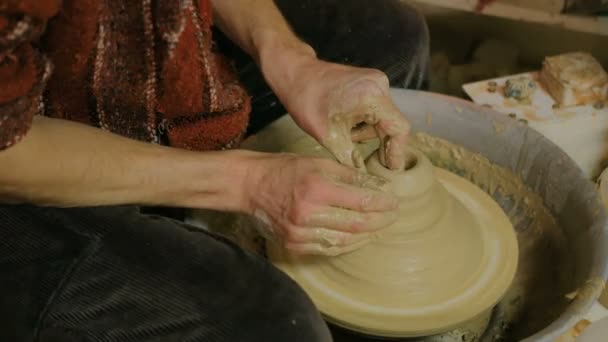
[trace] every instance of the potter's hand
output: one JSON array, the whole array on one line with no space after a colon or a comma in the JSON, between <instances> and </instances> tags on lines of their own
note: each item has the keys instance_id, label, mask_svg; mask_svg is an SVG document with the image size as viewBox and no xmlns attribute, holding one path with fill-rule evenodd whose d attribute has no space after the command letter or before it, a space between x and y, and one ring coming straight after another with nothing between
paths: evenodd
<instances>
[{"instance_id":1,"label":"potter's hand","mask_svg":"<svg viewBox=\"0 0 608 342\"><path fill-rule=\"evenodd\" d=\"M360 168L364 167L362 158L354 147L353 140L363 140L378 136L381 142L381 163L391 169L403 169L405 162L405 146L410 127L408 122L392 101L389 92L389 82L385 74L377 70L351 67L313 59L298 66L297 78L291 89L282 90L277 93L298 125L314 137L333 154L343 164Z\"/></svg>"},{"instance_id":2,"label":"potter's hand","mask_svg":"<svg viewBox=\"0 0 608 342\"><path fill-rule=\"evenodd\" d=\"M331 255L337 255L356 249L372 239L374 231L382 229L396 220L397 199L381 189L385 184L384 179L364 174L328 159L311 158L288 154L257 154L251 162L245 187L247 210L269 226L271 237L283 244L285 248L297 253Z\"/></svg>"}]
</instances>

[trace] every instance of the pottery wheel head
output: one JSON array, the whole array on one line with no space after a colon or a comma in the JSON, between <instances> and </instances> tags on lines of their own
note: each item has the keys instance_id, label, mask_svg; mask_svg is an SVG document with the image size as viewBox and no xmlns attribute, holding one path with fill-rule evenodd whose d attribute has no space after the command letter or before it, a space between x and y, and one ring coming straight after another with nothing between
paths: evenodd
<instances>
[{"instance_id":1,"label":"pottery wheel head","mask_svg":"<svg viewBox=\"0 0 608 342\"><path fill-rule=\"evenodd\" d=\"M291 255L280 247L269 245L268 254L273 263L288 274L305 290L329 321L355 331L384 337L405 337L424 336L449 331L488 313L501 298L509 287L516 272L518 253L516 234L508 218L490 196L464 178L433 166L421 152L412 149L416 162L407 169L398 172L385 169L374 153L367 161L368 172L389 179L391 191L401 198L399 221L377 233L376 240L353 252L335 257L301 256Z\"/></svg>"}]
</instances>

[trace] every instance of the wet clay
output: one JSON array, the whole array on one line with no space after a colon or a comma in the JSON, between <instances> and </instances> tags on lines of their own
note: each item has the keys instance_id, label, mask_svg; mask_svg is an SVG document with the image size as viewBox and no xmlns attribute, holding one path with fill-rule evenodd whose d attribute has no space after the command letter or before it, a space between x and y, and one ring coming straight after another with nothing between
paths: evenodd
<instances>
[{"instance_id":1,"label":"wet clay","mask_svg":"<svg viewBox=\"0 0 608 342\"><path fill-rule=\"evenodd\" d=\"M389 179L391 190L400 198L399 219L393 224L377 233L376 240L353 252L335 257L303 256L291 255L279 246L269 245L268 257L301 285L329 320L348 329L378 336L395 337L423 336L445 332L472 322L484 322L484 328L492 309L508 289L515 275L518 259L517 239L511 223L500 207L487 194L465 179L442 169L435 168L422 152L411 149L409 153L415 156L416 161L408 170L396 171L386 169L380 162L377 154L372 154L366 163L368 173Z\"/></svg>"},{"instance_id":2,"label":"wet clay","mask_svg":"<svg viewBox=\"0 0 608 342\"><path fill-rule=\"evenodd\" d=\"M541 184L547 176L545 172L526 168L517 172L492 162L482 155L443 139L423 133L411 134L408 144L424 153L436 167L448 170L465 178L495 199L507 214L517 233L519 244L519 262L516 276L509 290L495 308L487 329L482 325L464 324L453 330L440 335L411 339L417 342L471 342L520 341L546 327L572 305L574 298L565 295L591 283L601 283L601 279L587 279L587 269L575 266L578 259L572 257L579 254L572 242L575 236L566 237L565 231L546 205L540 193L549 192L554 201L561 203L567 200L559 190L560 184L549 183L547 188L534 188L535 184ZM292 152L310 156L333 158L328 151L300 130L289 117L285 117L267 128L263 133L253 137L246 144L246 148L267 152ZM218 215L222 221L208 226L224 235L256 253L266 257L268 245L258 235L258 222L246 216L214 212L212 222L218 221ZM330 325L334 331L336 342L377 341ZM365 159L378 148L378 140L356 144ZM599 291L577 291L576 298L594 297ZM435 118L428 112L426 123L435 124ZM521 177L531 177L538 180L525 184ZM557 168L568 161L560 159L554 161ZM518 158L526 159L525 149ZM583 313L584 307L573 308ZM528 165L522 160L521 165Z\"/></svg>"},{"instance_id":3,"label":"wet clay","mask_svg":"<svg viewBox=\"0 0 608 342\"><path fill-rule=\"evenodd\" d=\"M486 157L445 140L423 133L417 133L410 139L410 144L423 152L436 166L462 176L489 194L499 203L510 219L517 233L519 244L519 261L517 273L512 285L498 307L502 317L499 323L494 326L496 332L486 333L481 341L519 341L552 323L572 300L564 295L577 289L575 285L585 282L576 271L571 256L573 252L568 249L568 243L563 231L539 194L521 181L520 177L508 169L490 162ZM558 184L552 184L548 189L556 200L559 198ZM361 146L369 151L377 146L374 141ZM560 159L555 161L558 168L565 161ZM542 172L533 176L539 178L547 177ZM580 294L577 296L587 296L590 294ZM507 333L505 326L509 327Z\"/></svg>"},{"instance_id":4,"label":"wet clay","mask_svg":"<svg viewBox=\"0 0 608 342\"><path fill-rule=\"evenodd\" d=\"M322 139L322 143L340 163L360 169L365 170L364 158L353 142L353 131L363 127L368 131L374 131L376 136L382 141L378 150L381 163L391 169L402 169L407 161L402 146L405 144L409 130L409 124L394 104L388 95L388 88L384 90L378 87L380 85L368 80L359 80L348 84L332 93L329 97L330 107L329 127L326 136ZM372 90L372 94L365 96L354 96L352 95L366 88Z\"/></svg>"}]
</instances>

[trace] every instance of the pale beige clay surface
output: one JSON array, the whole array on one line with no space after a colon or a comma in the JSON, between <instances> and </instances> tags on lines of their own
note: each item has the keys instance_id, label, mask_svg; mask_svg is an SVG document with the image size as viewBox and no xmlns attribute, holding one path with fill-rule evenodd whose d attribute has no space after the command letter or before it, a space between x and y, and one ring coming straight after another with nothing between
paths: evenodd
<instances>
[{"instance_id":1,"label":"pale beige clay surface","mask_svg":"<svg viewBox=\"0 0 608 342\"><path fill-rule=\"evenodd\" d=\"M401 199L399 220L377 234L376 239L356 251L336 257L302 256L292 255L275 245L268 245L268 257L302 286L328 320L352 330L374 335L397 337L421 336L444 332L477 321L487 323L488 314L510 286L517 268L518 254L516 235L507 217L490 196L465 179L439 168L435 168L421 152L413 150L417 158L415 166L405 171L395 172L384 168L374 153L368 160L366 165L368 172L390 179L392 189ZM293 151L302 148L294 146Z\"/></svg>"}]
</instances>

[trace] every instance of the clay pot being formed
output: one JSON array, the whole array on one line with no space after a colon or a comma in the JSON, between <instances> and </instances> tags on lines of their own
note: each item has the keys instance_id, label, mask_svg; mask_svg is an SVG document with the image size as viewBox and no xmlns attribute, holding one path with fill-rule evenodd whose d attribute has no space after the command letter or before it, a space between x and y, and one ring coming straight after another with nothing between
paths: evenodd
<instances>
[{"instance_id":1,"label":"clay pot being formed","mask_svg":"<svg viewBox=\"0 0 608 342\"><path fill-rule=\"evenodd\" d=\"M416 162L406 170L397 172L383 168L376 153L371 155L366 164L369 173L386 178L390 183L390 190L400 198L399 218L395 223L375 234L373 240L361 248L349 253L334 257L292 255L277 245L268 245L268 256L275 265L287 273L305 290L328 320L347 329L377 336L390 337L405 337L424 336L441 333L478 321L487 323L488 315L510 286L517 268L518 249L515 231L506 215L490 196L465 179L442 169L435 168L420 151L411 150Z\"/></svg>"}]
</instances>

